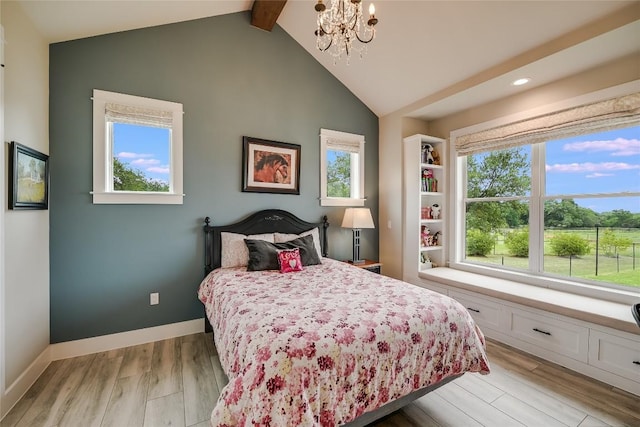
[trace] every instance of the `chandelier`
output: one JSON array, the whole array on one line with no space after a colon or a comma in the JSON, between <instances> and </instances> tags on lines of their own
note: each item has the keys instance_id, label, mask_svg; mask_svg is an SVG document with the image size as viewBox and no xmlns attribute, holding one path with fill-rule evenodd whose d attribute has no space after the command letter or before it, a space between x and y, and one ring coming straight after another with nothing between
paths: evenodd
<instances>
[{"instance_id":1,"label":"chandelier","mask_svg":"<svg viewBox=\"0 0 640 427\"><path fill-rule=\"evenodd\" d=\"M328 52L334 57L334 65L345 54L348 64L351 53L358 52L361 58L366 51L366 44L370 43L375 37L375 25L379 22L375 15L375 6L370 3L369 12L370 16L365 26L363 17L361 0L331 0L331 6L328 10L322 0L318 0L315 9L317 13L317 28L315 32L318 49L323 52Z\"/></svg>"}]
</instances>

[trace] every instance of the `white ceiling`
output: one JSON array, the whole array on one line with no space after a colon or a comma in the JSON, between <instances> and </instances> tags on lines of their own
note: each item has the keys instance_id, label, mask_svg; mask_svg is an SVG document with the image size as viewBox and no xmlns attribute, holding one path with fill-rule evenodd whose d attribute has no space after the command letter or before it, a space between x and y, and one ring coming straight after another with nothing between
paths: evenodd
<instances>
[{"instance_id":1,"label":"white ceiling","mask_svg":"<svg viewBox=\"0 0 640 427\"><path fill-rule=\"evenodd\" d=\"M376 0L377 35L364 58L353 57L348 65L343 61L335 65L329 55L316 50L314 34L315 16L313 0L288 0L277 23L376 114L382 116L401 109L409 116L432 119L559 79L609 61L640 51L640 19L617 28L589 24L632 4L640 11L640 1L520 1L424 1ZM128 0L17 0L36 26L51 43L114 32L249 10L253 0L213 0L201 1L179 0ZM530 84L519 89L508 84L520 76L533 78Z\"/></svg>"}]
</instances>

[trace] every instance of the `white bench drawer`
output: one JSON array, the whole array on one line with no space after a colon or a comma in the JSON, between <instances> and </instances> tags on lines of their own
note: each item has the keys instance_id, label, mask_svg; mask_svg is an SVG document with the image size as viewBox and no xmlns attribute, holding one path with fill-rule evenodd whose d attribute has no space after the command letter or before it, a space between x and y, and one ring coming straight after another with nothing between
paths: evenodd
<instances>
[{"instance_id":1,"label":"white bench drawer","mask_svg":"<svg viewBox=\"0 0 640 427\"><path fill-rule=\"evenodd\" d=\"M640 337L636 340L632 339L628 339L600 332L592 329L590 334L589 355L589 364L596 367L640 383Z\"/></svg>"},{"instance_id":2,"label":"white bench drawer","mask_svg":"<svg viewBox=\"0 0 640 427\"><path fill-rule=\"evenodd\" d=\"M500 324L500 305L492 301L467 295L456 291L450 291L449 296L453 298L459 302L468 310L472 317L481 328L486 328L493 329L497 331L503 330Z\"/></svg>"},{"instance_id":3,"label":"white bench drawer","mask_svg":"<svg viewBox=\"0 0 640 427\"><path fill-rule=\"evenodd\" d=\"M510 324L510 333L515 337L521 340L541 347L562 355L587 363L589 329L585 327L570 323L554 317L517 309L511 309Z\"/></svg>"}]
</instances>

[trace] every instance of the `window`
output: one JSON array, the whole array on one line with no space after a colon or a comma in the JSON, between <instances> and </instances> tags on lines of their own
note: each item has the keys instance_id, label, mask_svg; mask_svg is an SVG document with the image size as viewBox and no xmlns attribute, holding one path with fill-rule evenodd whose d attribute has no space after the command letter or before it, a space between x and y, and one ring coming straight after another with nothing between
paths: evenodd
<instances>
[{"instance_id":1,"label":"window","mask_svg":"<svg viewBox=\"0 0 640 427\"><path fill-rule=\"evenodd\" d=\"M506 273L522 274L594 284L610 288L640 291L640 119L637 115L640 93L620 98L637 112L611 115L603 120L601 115L593 114L594 120L583 119L567 133L557 129L542 136L532 133L527 144L526 132L521 132L518 143L507 138L496 143L496 136L519 133L513 130L522 123L503 125L510 129L495 128L475 133L473 137L456 139L456 149L467 155L459 157L456 167L462 190L457 196L458 249L454 254L455 264L481 267ZM492 133L480 143L480 132ZM477 136L476 141L470 145L464 145Z\"/></svg>"},{"instance_id":2,"label":"window","mask_svg":"<svg viewBox=\"0 0 640 427\"><path fill-rule=\"evenodd\" d=\"M97 204L182 204L183 197L182 170L182 104L98 90L93 90L93 147L94 153L93 202Z\"/></svg>"},{"instance_id":3,"label":"window","mask_svg":"<svg viewBox=\"0 0 640 427\"><path fill-rule=\"evenodd\" d=\"M364 206L364 136L329 130L321 129L320 141L321 145L321 196L320 201L322 206Z\"/></svg>"}]
</instances>

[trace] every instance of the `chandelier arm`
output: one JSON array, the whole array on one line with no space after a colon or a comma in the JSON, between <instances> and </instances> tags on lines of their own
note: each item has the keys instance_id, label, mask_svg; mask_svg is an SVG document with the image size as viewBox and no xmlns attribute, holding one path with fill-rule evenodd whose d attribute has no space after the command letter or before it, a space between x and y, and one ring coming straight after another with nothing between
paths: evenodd
<instances>
[{"instance_id":1,"label":"chandelier arm","mask_svg":"<svg viewBox=\"0 0 640 427\"><path fill-rule=\"evenodd\" d=\"M330 33L331 32L326 31L322 24L319 24L318 27L325 35L328 35L333 36L335 33L335 31Z\"/></svg>"},{"instance_id":2,"label":"chandelier arm","mask_svg":"<svg viewBox=\"0 0 640 427\"><path fill-rule=\"evenodd\" d=\"M371 36L368 40L364 40L360 37L358 33L355 33L356 37L361 43L366 44L371 42L375 37L375 32L373 32Z\"/></svg>"},{"instance_id":3,"label":"chandelier arm","mask_svg":"<svg viewBox=\"0 0 640 427\"><path fill-rule=\"evenodd\" d=\"M351 18L352 24L350 30L352 31L356 31L355 30L359 21L360 15L360 14L357 9L356 12Z\"/></svg>"},{"instance_id":4,"label":"chandelier arm","mask_svg":"<svg viewBox=\"0 0 640 427\"><path fill-rule=\"evenodd\" d=\"M333 42L333 38L331 38L329 44L323 49L319 47L321 46L318 46L318 48L321 52L325 52L332 46Z\"/></svg>"}]
</instances>

